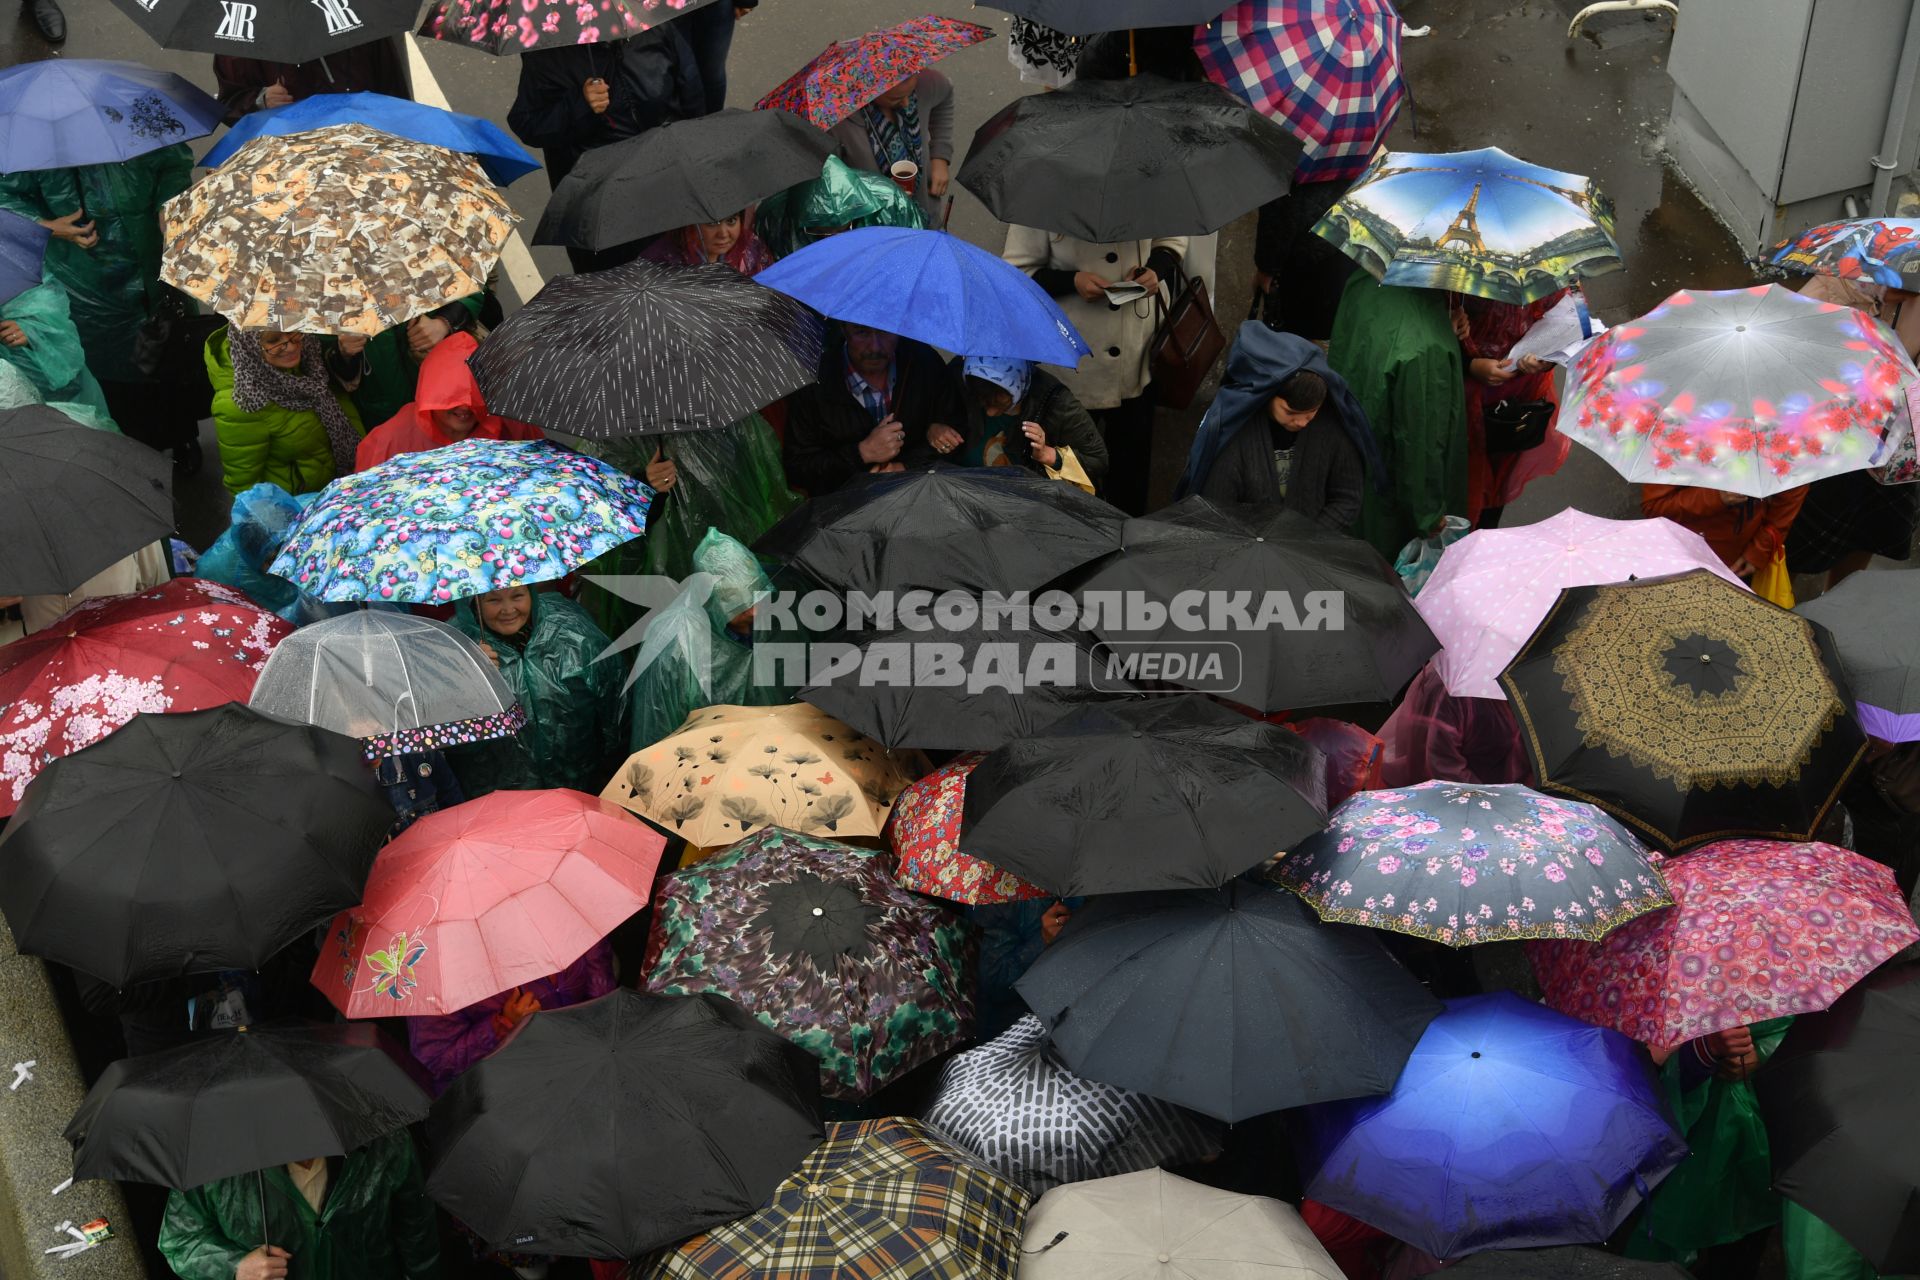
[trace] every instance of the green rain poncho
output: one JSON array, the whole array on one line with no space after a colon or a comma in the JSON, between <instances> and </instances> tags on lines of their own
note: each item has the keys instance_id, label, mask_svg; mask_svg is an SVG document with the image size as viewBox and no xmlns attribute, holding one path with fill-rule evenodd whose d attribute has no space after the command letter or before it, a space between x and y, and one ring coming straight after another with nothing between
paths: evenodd
<instances>
[{"instance_id":1,"label":"green rain poncho","mask_svg":"<svg viewBox=\"0 0 1920 1280\"><path fill-rule=\"evenodd\" d=\"M611 643L582 607L561 595L531 590L530 621L519 644L489 632L479 620L477 598L458 603L454 624L470 636L489 645L498 657L500 674L513 689L528 721L515 737L449 750L449 758L465 792L471 797L502 789L573 788L597 795L617 764L622 735L621 664L614 659L598 660Z\"/></svg>"},{"instance_id":2,"label":"green rain poncho","mask_svg":"<svg viewBox=\"0 0 1920 1280\"><path fill-rule=\"evenodd\" d=\"M1409 540L1424 535L1447 514L1466 516L1468 479L1467 423L1460 343L1452 329L1445 292L1385 286L1357 269L1343 292L1328 352L1329 365L1346 381L1371 423L1391 484L1385 495L1367 486L1357 532L1391 561Z\"/></svg>"},{"instance_id":3,"label":"green rain poncho","mask_svg":"<svg viewBox=\"0 0 1920 1280\"><path fill-rule=\"evenodd\" d=\"M0 307L0 320L15 322L29 340L25 347L0 346L0 362L24 379L33 393L29 400L18 400L16 391L9 393L7 407L17 407L23 403L42 403L60 410L89 427L117 431L99 384L86 365L86 356L70 314L68 297L63 286L49 275L47 281L18 295Z\"/></svg>"},{"instance_id":4,"label":"green rain poncho","mask_svg":"<svg viewBox=\"0 0 1920 1280\"><path fill-rule=\"evenodd\" d=\"M783 257L824 235L857 227L886 226L925 229L927 222L919 205L888 177L855 170L836 157L828 157L818 178L778 192L764 200L755 211L755 229L775 257Z\"/></svg>"},{"instance_id":5,"label":"green rain poncho","mask_svg":"<svg viewBox=\"0 0 1920 1280\"><path fill-rule=\"evenodd\" d=\"M437 1228L432 1204L425 1195L419 1163L409 1136L402 1130L348 1155L331 1181L319 1214L315 1214L282 1165L263 1173L267 1221L261 1224L262 1181L253 1173L224 1178L187 1192L172 1192L157 1245L180 1280L232 1280L240 1260L266 1240L289 1252L288 1280L429 1280L440 1275Z\"/></svg>"},{"instance_id":6,"label":"green rain poncho","mask_svg":"<svg viewBox=\"0 0 1920 1280\"><path fill-rule=\"evenodd\" d=\"M134 334L148 316L161 287L158 281L163 244L159 216L163 204L189 187L194 160L187 144L175 144L122 162L0 175L0 207L36 220L64 217L82 208L98 232L99 240L90 250L55 238L45 256L49 273L67 289L73 321L94 376L107 381L149 381L133 366Z\"/></svg>"}]
</instances>

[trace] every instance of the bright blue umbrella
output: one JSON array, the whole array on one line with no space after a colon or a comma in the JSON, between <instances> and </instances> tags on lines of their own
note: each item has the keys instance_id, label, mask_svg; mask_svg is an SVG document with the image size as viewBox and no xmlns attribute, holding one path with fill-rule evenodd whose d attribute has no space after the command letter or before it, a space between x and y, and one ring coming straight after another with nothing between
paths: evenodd
<instances>
[{"instance_id":1,"label":"bright blue umbrella","mask_svg":"<svg viewBox=\"0 0 1920 1280\"><path fill-rule=\"evenodd\" d=\"M473 155L493 181L504 186L541 167L539 160L490 121L378 93L319 94L273 110L252 112L235 125L200 162L207 167L219 167L245 144L262 135L299 134L337 124L359 123L380 132Z\"/></svg>"},{"instance_id":2,"label":"bright blue umbrella","mask_svg":"<svg viewBox=\"0 0 1920 1280\"><path fill-rule=\"evenodd\" d=\"M62 58L25 63L0 71L0 172L17 172L116 162L211 133L223 118L221 104L184 78L129 62Z\"/></svg>"},{"instance_id":3,"label":"bright blue umbrella","mask_svg":"<svg viewBox=\"0 0 1920 1280\"><path fill-rule=\"evenodd\" d=\"M1426 1029L1391 1094L1304 1107L1296 1133L1307 1195L1445 1260L1485 1250L1598 1242L1607 1238L1688 1152L1640 1047L1617 1032L1584 1024L1507 992L1452 1000Z\"/></svg>"},{"instance_id":4,"label":"bright blue umbrella","mask_svg":"<svg viewBox=\"0 0 1920 1280\"><path fill-rule=\"evenodd\" d=\"M892 227L867 227L833 235L796 251L754 277L757 283L791 296L829 317L909 337L958 354L1025 359L1072 368L1091 350L1053 300L1020 269L946 232Z\"/></svg>"},{"instance_id":5,"label":"bright blue umbrella","mask_svg":"<svg viewBox=\"0 0 1920 1280\"><path fill-rule=\"evenodd\" d=\"M0 306L43 282L42 263L52 233L35 221L10 211L0 210Z\"/></svg>"}]
</instances>

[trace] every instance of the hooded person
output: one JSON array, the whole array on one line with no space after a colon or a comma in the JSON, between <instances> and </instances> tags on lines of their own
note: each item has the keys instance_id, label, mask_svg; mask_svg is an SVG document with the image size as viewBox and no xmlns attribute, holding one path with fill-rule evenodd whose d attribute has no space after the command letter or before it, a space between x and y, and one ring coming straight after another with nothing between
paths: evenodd
<instances>
[{"instance_id":1,"label":"hooded person","mask_svg":"<svg viewBox=\"0 0 1920 1280\"><path fill-rule=\"evenodd\" d=\"M422 363L414 400L360 441L355 454L355 471L365 471L400 454L425 451L470 439L538 440L544 438L540 429L490 413L467 362L479 344L469 333L454 333L435 346Z\"/></svg>"},{"instance_id":2,"label":"hooded person","mask_svg":"<svg viewBox=\"0 0 1920 1280\"><path fill-rule=\"evenodd\" d=\"M464 600L456 606L454 625L481 644L514 692L528 722L514 737L450 749L449 757L468 797L503 789L571 788L597 795L614 769L621 739L620 663L599 660L611 643L582 607L561 595L517 585Z\"/></svg>"},{"instance_id":3,"label":"hooded person","mask_svg":"<svg viewBox=\"0 0 1920 1280\"><path fill-rule=\"evenodd\" d=\"M955 359L950 367L963 378L965 418L957 427L931 427L927 442L947 460L961 466L1024 466L1050 478L1065 480L1092 494L1107 471L1107 448L1091 416L1064 385L1026 360L971 356Z\"/></svg>"},{"instance_id":4,"label":"hooded person","mask_svg":"<svg viewBox=\"0 0 1920 1280\"><path fill-rule=\"evenodd\" d=\"M49 273L40 285L27 289L0 306L0 363L27 385L25 390L9 386L4 397L4 408L39 402L57 409L85 425L118 432L99 382L89 370L64 287Z\"/></svg>"},{"instance_id":5,"label":"hooded person","mask_svg":"<svg viewBox=\"0 0 1920 1280\"><path fill-rule=\"evenodd\" d=\"M929 225L918 203L889 177L855 170L837 156L828 156L818 177L775 193L761 202L756 215L759 235L776 258L785 256L825 236L860 227L888 226L924 229Z\"/></svg>"},{"instance_id":6,"label":"hooded person","mask_svg":"<svg viewBox=\"0 0 1920 1280\"><path fill-rule=\"evenodd\" d=\"M745 276L753 276L774 262L773 254L754 230L754 211L747 209L713 222L690 224L658 236L639 256L643 260L671 266L696 266L723 260Z\"/></svg>"},{"instance_id":7,"label":"hooded person","mask_svg":"<svg viewBox=\"0 0 1920 1280\"><path fill-rule=\"evenodd\" d=\"M1322 350L1313 342L1251 320L1242 325L1230 351L1223 384L1199 426L1176 497L1196 492L1214 502L1283 505L1340 532L1347 532L1359 517L1368 477L1381 492L1386 489L1385 469L1365 413L1342 377L1332 371Z\"/></svg>"}]
</instances>

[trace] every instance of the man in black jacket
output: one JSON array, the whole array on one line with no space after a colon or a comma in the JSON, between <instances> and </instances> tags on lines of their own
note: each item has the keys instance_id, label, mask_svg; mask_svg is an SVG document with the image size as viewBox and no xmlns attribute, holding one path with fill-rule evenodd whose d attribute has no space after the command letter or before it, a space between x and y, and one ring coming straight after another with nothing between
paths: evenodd
<instances>
[{"instance_id":1,"label":"man in black jacket","mask_svg":"<svg viewBox=\"0 0 1920 1280\"><path fill-rule=\"evenodd\" d=\"M892 471L928 464L935 457L928 442L929 429L966 421L959 380L930 346L864 326L847 324L843 341L829 343L817 382L792 394L783 452L789 485L817 494L833 491L858 473Z\"/></svg>"},{"instance_id":2,"label":"man in black jacket","mask_svg":"<svg viewBox=\"0 0 1920 1280\"><path fill-rule=\"evenodd\" d=\"M585 151L645 132L659 125L705 115L705 94L693 52L677 22L664 22L632 37L616 41L538 49L522 54L517 94L506 121L522 142L542 150L551 186L557 186ZM590 271L634 258L641 245L595 253L573 249L567 251L576 271Z\"/></svg>"}]
</instances>

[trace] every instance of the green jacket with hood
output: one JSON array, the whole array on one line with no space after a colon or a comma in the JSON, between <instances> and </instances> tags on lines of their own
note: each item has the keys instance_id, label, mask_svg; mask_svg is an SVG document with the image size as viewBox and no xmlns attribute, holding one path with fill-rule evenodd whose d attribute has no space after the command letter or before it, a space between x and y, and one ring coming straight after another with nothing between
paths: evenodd
<instances>
[{"instance_id":1,"label":"green jacket with hood","mask_svg":"<svg viewBox=\"0 0 1920 1280\"><path fill-rule=\"evenodd\" d=\"M333 455L325 426L316 412L291 409L270 402L257 412L244 411L234 400L235 375L225 327L207 339L205 361L214 392L211 410L217 429L224 483L236 495L258 483L271 483L294 495L321 490L335 475ZM336 397L355 429L365 432L357 410L348 397L336 391Z\"/></svg>"}]
</instances>

